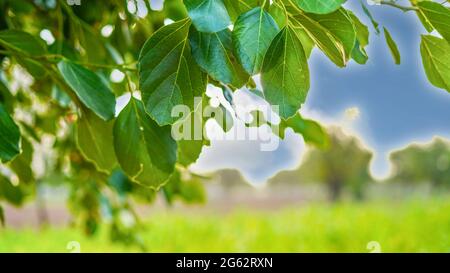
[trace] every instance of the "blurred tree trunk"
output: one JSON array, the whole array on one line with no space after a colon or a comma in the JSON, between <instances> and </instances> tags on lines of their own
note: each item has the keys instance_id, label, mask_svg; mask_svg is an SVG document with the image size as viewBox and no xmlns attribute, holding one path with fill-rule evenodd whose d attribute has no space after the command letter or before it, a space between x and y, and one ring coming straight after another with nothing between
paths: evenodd
<instances>
[{"instance_id":1,"label":"blurred tree trunk","mask_svg":"<svg viewBox=\"0 0 450 273\"><path fill-rule=\"evenodd\" d=\"M45 197L40 181L36 181L36 202L37 216L38 224L40 228L45 228L49 223L49 217L46 204Z\"/></svg>"},{"instance_id":2,"label":"blurred tree trunk","mask_svg":"<svg viewBox=\"0 0 450 273\"><path fill-rule=\"evenodd\" d=\"M334 202L336 202L340 200L342 193L342 187L343 185L340 179L333 178L335 179L330 179L327 184L328 188L329 201Z\"/></svg>"}]
</instances>

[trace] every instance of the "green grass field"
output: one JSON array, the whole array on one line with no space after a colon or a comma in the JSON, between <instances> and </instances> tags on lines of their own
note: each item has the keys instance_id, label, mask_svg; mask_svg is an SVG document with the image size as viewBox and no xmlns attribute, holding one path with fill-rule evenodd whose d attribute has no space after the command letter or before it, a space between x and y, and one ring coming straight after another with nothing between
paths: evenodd
<instances>
[{"instance_id":1,"label":"green grass field","mask_svg":"<svg viewBox=\"0 0 450 273\"><path fill-rule=\"evenodd\" d=\"M154 214L148 222L144 240L150 252L369 252L366 245L371 241L376 241L380 244L382 252L450 252L450 203L448 198L432 199L418 199L395 203L391 202L345 203L336 205L326 204L314 204L268 212L247 210L237 210L231 213L224 214L184 212L167 212ZM50 229L44 231L0 229L0 252L68 252L66 246L69 241L78 241L81 245L81 252L134 252L140 249L109 243L107 232L102 232L93 238L86 238L76 229Z\"/></svg>"}]
</instances>

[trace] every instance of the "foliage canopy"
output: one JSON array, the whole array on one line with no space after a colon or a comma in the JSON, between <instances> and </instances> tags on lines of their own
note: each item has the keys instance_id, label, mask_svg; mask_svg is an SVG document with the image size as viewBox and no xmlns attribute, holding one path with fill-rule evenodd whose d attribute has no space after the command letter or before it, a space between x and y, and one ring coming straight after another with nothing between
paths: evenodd
<instances>
[{"instance_id":1,"label":"foliage canopy","mask_svg":"<svg viewBox=\"0 0 450 273\"><path fill-rule=\"evenodd\" d=\"M0 178L0 199L19 205L36 190L37 185L54 181L66 181L73 184L73 203L89 200L90 206L82 207L80 215L90 232L99 218L98 208L105 206L116 221L124 211L134 216L129 196L149 202L161 187L169 201L177 195L188 200L193 196L203 196L203 191L197 182L199 178L189 172L187 167L197 160L207 140L175 141L170 134L171 127L179 120L171 115L172 106L185 104L195 116L195 97L202 97L205 104L209 99L205 94L208 83L229 92L241 88L255 89L254 75L261 74L262 90L257 90L266 101L280 108L280 138L287 127L302 135L307 142L322 147L327 147L327 135L318 123L302 118L298 112L307 97L310 84L308 60L313 48L317 48L339 67L344 67L352 60L360 64L366 64L370 29L354 13L343 6L346 0L165 0L162 9L156 11L147 0L81 1L80 5L71 5L75 1L53 0L0 0L0 60L2 64L0 87L0 158L3 163ZM437 34L423 35L420 49L426 74L432 85L450 91L450 9L445 2L412 0L407 7L390 0L379 3L405 11L416 13L426 30ZM48 143L49 153L45 158L44 171L38 174L31 166L35 147ZM383 26L386 42L397 64L401 62L400 52L390 32ZM360 3L376 34L380 34L379 25L365 4ZM117 114L117 99L127 93L132 94L127 106ZM114 221L115 235L120 239L126 229ZM115 73L123 77L119 82L109 76ZM109 191L121 198L113 199L104 191Z\"/></svg>"}]
</instances>

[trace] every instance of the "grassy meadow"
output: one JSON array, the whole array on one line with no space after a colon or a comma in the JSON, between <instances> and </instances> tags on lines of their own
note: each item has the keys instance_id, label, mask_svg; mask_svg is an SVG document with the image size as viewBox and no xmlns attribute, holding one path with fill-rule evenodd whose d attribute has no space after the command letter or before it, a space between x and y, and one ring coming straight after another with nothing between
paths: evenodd
<instances>
[{"instance_id":1,"label":"grassy meadow","mask_svg":"<svg viewBox=\"0 0 450 273\"><path fill-rule=\"evenodd\" d=\"M143 233L143 239L149 252L371 252L367 245L372 241L378 242L382 252L450 252L450 205L449 198L432 198L434 199L419 198L403 201L371 201L362 203L346 202L336 204L322 203L311 203L296 207L289 207L278 210L267 211L252 209L238 209L225 213L179 209L153 213L146 220L146 229ZM0 229L0 252L69 252L66 245L71 241L80 242L81 252L139 252L140 248L111 243L104 227L94 238L85 237L77 228L50 228L39 231L35 229L7 229Z\"/></svg>"}]
</instances>

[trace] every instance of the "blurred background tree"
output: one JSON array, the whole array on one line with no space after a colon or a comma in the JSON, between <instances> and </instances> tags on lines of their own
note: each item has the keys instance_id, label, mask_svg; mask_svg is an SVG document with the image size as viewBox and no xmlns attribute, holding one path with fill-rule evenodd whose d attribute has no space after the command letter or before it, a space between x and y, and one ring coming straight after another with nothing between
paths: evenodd
<instances>
[{"instance_id":1,"label":"blurred background tree","mask_svg":"<svg viewBox=\"0 0 450 273\"><path fill-rule=\"evenodd\" d=\"M345 133L338 127L327 127L330 139L328 146L322 149L311 147L305 155L299 168L293 171L283 172L271 179L271 183L300 183L303 185L308 184L322 184L326 187L328 194L328 199L333 202L340 200L344 193L349 193L354 199L361 200L364 196L364 189L372 179L369 172L369 164L372 157L371 152L364 148L358 139Z\"/></svg>"},{"instance_id":2,"label":"blurred background tree","mask_svg":"<svg viewBox=\"0 0 450 273\"><path fill-rule=\"evenodd\" d=\"M448 141L440 138L435 138L433 141L427 144L417 144L411 145L402 150L396 151L391 155L391 159L394 169L393 176L391 180L402 183L430 183L433 188L438 191L448 189L450 188L450 145Z\"/></svg>"}]
</instances>

